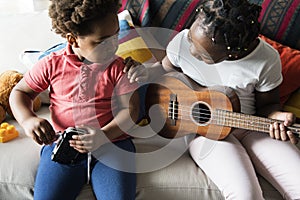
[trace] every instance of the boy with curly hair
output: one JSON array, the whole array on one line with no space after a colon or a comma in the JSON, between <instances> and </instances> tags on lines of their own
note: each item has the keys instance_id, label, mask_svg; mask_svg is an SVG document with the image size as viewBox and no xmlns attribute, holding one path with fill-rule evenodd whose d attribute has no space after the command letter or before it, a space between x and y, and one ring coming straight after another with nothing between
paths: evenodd
<instances>
[{"instance_id":1,"label":"boy with curly hair","mask_svg":"<svg viewBox=\"0 0 300 200\"><path fill-rule=\"evenodd\" d=\"M68 44L65 49L55 52L39 61L24 77L14 89L11 95L10 101L13 112L16 119L24 129L25 133L39 144L44 144L41 153L41 158L36 177L34 192L34 199L38 200L53 199L75 199L89 178L95 195L97 199L128 200L135 199L136 177L134 170L134 156L135 148L128 131L134 124L138 117L138 107L139 101L138 94L134 92L138 85L130 83L123 71L125 65L124 60L115 55L118 45L118 38L119 26L117 14L119 7L119 0L53 0L48 10L52 21L53 30L67 40ZM51 156L58 136L55 132L62 132L69 127L79 127L88 133L83 135L74 135L70 141L70 147L78 151L80 156L73 163L65 164L52 161ZM51 118L53 126L45 119L36 116L32 110L32 101L39 93L49 88ZM129 152L128 156L116 153L115 149L121 149L125 152ZM92 156L89 152L93 152Z\"/></svg>"}]
</instances>

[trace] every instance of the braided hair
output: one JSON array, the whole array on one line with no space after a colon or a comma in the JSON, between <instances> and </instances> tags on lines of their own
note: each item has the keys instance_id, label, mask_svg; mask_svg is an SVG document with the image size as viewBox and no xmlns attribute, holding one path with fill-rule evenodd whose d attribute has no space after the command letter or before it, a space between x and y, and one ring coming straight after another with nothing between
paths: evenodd
<instances>
[{"instance_id":1,"label":"braided hair","mask_svg":"<svg viewBox=\"0 0 300 200\"><path fill-rule=\"evenodd\" d=\"M202 19L202 23L200 23L201 28L205 31L206 35L211 38L214 43L224 43L228 51L235 52L246 51L248 47L258 36L260 29L260 24L258 20L261 9L261 7L255 4L251 4L246 0L204 0L201 4L197 10L199 13L197 17ZM222 38L222 41L217 41L216 36L218 33L218 38Z\"/></svg>"},{"instance_id":2,"label":"braided hair","mask_svg":"<svg viewBox=\"0 0 300 200\"><path fill-rule=\"evenodd\" d=\"M49 9L49 15L52 20L52 28L55 32L63 37L65 37L67 33L72 33L76 35L83 35L90 32L88 24L91 20L104 17L110 13L117 13L120 5L118 0L52 0Z\"/></svg>"}]
</instances>

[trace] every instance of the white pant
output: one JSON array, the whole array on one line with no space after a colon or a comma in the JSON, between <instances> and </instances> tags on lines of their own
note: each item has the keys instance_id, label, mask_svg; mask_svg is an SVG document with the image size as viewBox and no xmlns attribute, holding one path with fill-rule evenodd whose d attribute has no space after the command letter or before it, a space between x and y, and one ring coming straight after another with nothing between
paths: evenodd
<instances>
[{"instance_id":1,"label":"white pant","mask_svg":"<svg viewBox=\"0 0 300 200\"><path fill-rule=\"evenodd\" d=\"M247 200L258 200L263 199L262 191L257 178L256 172L263 176L267 180L280 192L285 199L300 199L300 151L289 141L280 141L270 138L268 134L253 132L248 131L246 136L238 140L236 136L232 132L225 140L219 141L211 140L204 137L198 137L191 142L189 149L191 156L197 164L219 188L226 199Z\"/></svg>"}]
</instances>

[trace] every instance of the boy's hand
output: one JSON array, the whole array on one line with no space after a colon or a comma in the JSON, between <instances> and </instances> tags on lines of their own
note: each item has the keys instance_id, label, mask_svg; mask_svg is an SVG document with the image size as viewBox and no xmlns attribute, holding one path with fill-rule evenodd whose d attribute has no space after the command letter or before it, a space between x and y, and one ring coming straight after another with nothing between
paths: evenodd
<instances>
[{"instance_id":1,"label":"boy's hand","mask_svg":"<svg viewBox=\"0 0 300 200\"><path fill-rule=\"evenodd\" d=\"M97 129L87 126L80 126L79 128L86 130L87 134L79 135L74 135L72 136L72 140L69 141L71 147L72 147L81 153L86 153L91 152L97 149L102 145L108 142L109 141L104 132L99 129Z\"/></svg>"},{"instance_id":2,"label":"boy's hand","mask_svg":"<svg viewBox=\"0 0 300 200\"><path fill-rule=\"evenodd\" d=\"M24 127L25 133L25 134L34 139L37 143L41 145L43 144L48 145L53 143L58 137L55 132L51 124L45 119L37 117L33 117L26 119L22 124L23 129Z\"/></svg>"},{"instance_id":3,"label":"boy's hand","mask_svg":"<svg viewBox=\"0 0 300 200\"><path fill-rule=\"evenodd\" d=\"M148 72L145 66L141 64L141 63L134 60L130 57L127 57L124 61L125 66L123 70L124 73L127 73L127 76L131 84L132 83L135 81L138 82L146 82L148 79Z\"/></svg>"}]
</instances>

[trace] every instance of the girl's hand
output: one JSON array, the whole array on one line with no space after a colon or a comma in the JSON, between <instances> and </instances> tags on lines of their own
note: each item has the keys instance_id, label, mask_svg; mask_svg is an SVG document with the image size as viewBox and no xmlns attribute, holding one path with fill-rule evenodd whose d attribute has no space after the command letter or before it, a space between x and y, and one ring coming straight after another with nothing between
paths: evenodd
<instances>
[{"instance_id":1,"label":"girl's hand","mask_svg":"<svg viewBox=\"0 0 300 200\"><path fill-rule=\"evenodd\" d=\"M22 126L24 129L26 135L34 139L37 143L41 145L43 144L48 145L53 143L58 137L55 132L53 128L49 122L45 119L37 117L31 117L22 122Z\"/></svg>"},{"instance_id":2,"label":"girl's hand","mask_svg":"<svg viewBox=\"0 0 300 200\"><path fill-rule=\"evenodd\" d=\"M109 141L104 133L104 132L99 129L91 128L93 127L83 126L79 126L81 127L76 127L78 128L86 130L87 134L78 135L74 135L72 136L72 140L69 141L71 147L73 147L73 148L81 153L86 153L91 152L97 149L101 146Z\"/></svg>"},{"instance_id":3,"label":"girl's hand","mask_svg":"<svg viewBox=\"0 0 300 200\"><path fill-rule=\"evenodd\" d=\"M134 60L130 57L128 57L124 60L125 66L123 70L124 73L127 73L127 76L131 84L132 83L135 81L138 82L146 82L148 79L148 71L146 67L139 62L138 62Z\"/></svg>"},{"instance_id":4,"label":"girl's hand","mask_svg":"<svg viewBox=\"0 0 300 200\"><path fill-rule=\"evenodd\" d=\"M295 120L295 116L293 113L287 112L277 112L275 116L276 118L276 119L284 121L281 123L276 122L270 125L270 131L269 133L271 138L276 138L274 139L285 141L289 139L292 142L290 143L297 144L298 142L298 140L294 134L290 131L285 128L293 124Z\"/></svg>"}]
</instances>

